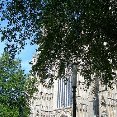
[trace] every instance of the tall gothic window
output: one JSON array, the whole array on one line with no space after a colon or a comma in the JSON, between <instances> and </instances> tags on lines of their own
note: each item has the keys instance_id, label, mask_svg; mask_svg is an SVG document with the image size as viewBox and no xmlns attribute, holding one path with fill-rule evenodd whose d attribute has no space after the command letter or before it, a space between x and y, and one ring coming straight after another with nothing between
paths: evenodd
<instances>
[{"instance_id":1,"label":"tall gothic window","mask_svg":"<svg viewBox=\"0 0 117 117\"><path fill-rule=\"evenodd\" d=\"M68 107L72 105L72 91L71 80L71 76L70 79L69 77L67 81L64 81L64 79L59 79L58 82L58 87L57 100L57 108L66 107Z\"/></svg>"}]
</instances>

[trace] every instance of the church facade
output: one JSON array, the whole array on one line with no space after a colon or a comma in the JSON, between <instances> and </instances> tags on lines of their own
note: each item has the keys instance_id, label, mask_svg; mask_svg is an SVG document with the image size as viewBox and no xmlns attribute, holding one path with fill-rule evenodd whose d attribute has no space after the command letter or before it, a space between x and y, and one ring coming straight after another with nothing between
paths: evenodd
<instances>
[{"instance_id":1,"label":"church facade","mask_svg":"<svg viewBox=\"0 0 117 117\"><path fill-rule=\"evenodd\" d=\"M73 99L72 92L72 77L70 77L66 82L62 79L56 80L51 88L48 88L44 86L40 83L38 83L37 88L38 88L38 92L35 93L33 97L30 101L31 106L31 112L30 117L72 117L72 97ZM117 87L116 83L113 87L113 89L107 88L99 83L98 88L99 90L97 95L99 100L97 102L95 94L95 83L94 83L87 89L84 82L83 77L81 77L78 73L77 75L77 79L76 98L76 109L77 117L97 117L96 114L98 110L99 116L100 117L117 117Z\"/></svg>"},{"instance_id":2,"label":"church facade","mask_svg":"<svg viewBox=\"0 0 117 117\"><path fill-rule=\"evenodd\" d=\"M35 92L32 98L31 100L30 98L30 104L31 112L30 117L72 117L73 107L72 109L73 101L73 91L72 87L73 79L72 75L67 75L67 80L64 80L64 78L58 79L54 81L54 83L51 88L49 88L44 85L43 85L37 80L36 84L35 84L38 90L39 91ZM112 89L101 84L97 78L87 89L86 84L84 79L78 72L77 74L77 80L76 87L77 85L76 92L76 113L77 117L117 117L117 82L115 81L113 85L113 89ZM36 56L33 61L33 65L36 61ZM69 74L72 74L71 70Z\"/></svg>"}]
</instances>

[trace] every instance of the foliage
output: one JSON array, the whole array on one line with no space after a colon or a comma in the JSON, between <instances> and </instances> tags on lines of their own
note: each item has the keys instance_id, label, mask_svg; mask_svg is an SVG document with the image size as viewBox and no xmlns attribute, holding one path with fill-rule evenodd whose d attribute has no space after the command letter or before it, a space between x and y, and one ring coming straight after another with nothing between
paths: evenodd
<instances>
[{"instance_id":1,"label":"foliage","mask_svg":"<svg viewBox=\"0 0 117 117\"><path fill-rule=\"evenodd\" d=\"M0 117L28 117L28 116L30 112L28 101L29 101L28 98L29 98L25 91L27 91L25 87L26 87L26 79L28 82L28 79L24 72L21 68L21 61L19 60L12 60L7 52L4 52L0 58Z\"/></svg>"},{"instance_id":2,"label":"foliage","mask_svg":"<svg viewBox=\"0 0 117 117\"><path fill-rule=\"evenodd\" d=\"M117 1L115 0L55 0L9 0L5 5L4 0L1 5L2 19L7 19L8 22L7 29L1 28L2 34L2 40L7 40L13 43L13 42L17 44L15 49L24 47L27 39L31 39L33 36L32 43L39 45L38 51L40 51L38 57L36 65L33 66L33 71L38 73L42 80L48 78L48 69L52 69L52 66L56 64L59 71L59 75L64 75L64 70L65 66L71 64L75 61L79 64L80 72L84 77L89 84L91 81L91 75L98 75L98 76L104 84L111 84L111 80L115 79L115 71L117 68L117 39L116 41L117 33ZM53 80L53 77L50 78Z\"/></svg>"},{"instance_id":3,"label":"foliage","mask_svg":"<svg viewBox=\"0 0 117 117\"><path fill-rule=\"evenodd\" d=\"M31 99L32 95L33 97L34 92L38 91L36 86L37 80L37 78L32 76L31 77L31 73L25 83L25 90L27 94L29 99ZM38 84L37 83L37 85L38 85Z\"/></svg>"}]
</instances>

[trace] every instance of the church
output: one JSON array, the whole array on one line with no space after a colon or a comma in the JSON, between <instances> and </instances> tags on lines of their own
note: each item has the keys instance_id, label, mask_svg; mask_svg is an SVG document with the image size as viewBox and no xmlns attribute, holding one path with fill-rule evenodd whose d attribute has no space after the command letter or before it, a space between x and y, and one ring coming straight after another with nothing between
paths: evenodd
<instances>
[{"instance_id":1,"label":"church","mask_svg":"<svg viewBox=\"0 0 117 117\"><path fill-rule=\"evenodd\" d=\"M30 106L31 110L30 117L72 117L73 115L73 90L72 86L73 82L72 71L69 71L69 75L65 75L67 76L67 80L64 80L64 78L58 79L54 81L54 83L51 88L46 87L48 86L42 85L39 81L39 79L36 83L36 86L38 90L39 91L35 92L31 100L30 101ZM76 93L76 117L117 117L117 86L116 81L113 85L113 89L110 88L103 85L97 80L91 83L91 84L87 89L84 78L77 72Z\"/></svg>"}]
</instances>

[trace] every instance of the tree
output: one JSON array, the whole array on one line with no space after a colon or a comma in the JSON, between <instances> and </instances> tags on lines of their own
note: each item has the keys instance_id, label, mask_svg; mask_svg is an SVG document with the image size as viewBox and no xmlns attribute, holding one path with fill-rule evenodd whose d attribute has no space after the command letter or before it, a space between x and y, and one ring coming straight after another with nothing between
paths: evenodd
<instances>
[{"instance_id":1,"label":"tree","mask_svg":"<svg viewBox=\"0 0 117 117\"><path fill-rule=\"evenodd\" d=\"M25 75L23 70L21 68L21 61L19 60L12 60L9 55L9 54L5 52L5 54L4 52L0 58L0 116L3 117L28 117L28 116L30 113L30 111L28 103L29 100L27 99L29 98L27 94L26 96L27 88L24 88L28 86L26 83L28 80L27 76Z\"/></svg>"},{"instance_id":2,"label":"tree","mask_svg":"<svg viewBox=\"0 0 117 117\"><path fill-rule=\"evenodd\" d=\"M117 8L116 10L117 4L116 0L63 0L16 0L11 0L6 2L2 2L1 7L2 16L2 20L7 19L8 22L7 29L1 28L2 34L2 40L7 40L11 42L17 43L16 48L22 48L26 45L26 40L32 38L32 43L39 45L38 51L40 51L38 57L36 65L33 66L33 71L38 73L42 81L48 77L48 69L52 69L52 65L56 65L59 72L59 76L62 77L64 74L64 70L65 66L73 63L74 61L78 63L80 70L79 70L81 74L86 80L89 84L92 80L92 75L97 76L101 79L102 83L110 85L112 80L115 79L116 74L115 72L117 68L117 43L116 39L117 35ZM53 77L51 77L51 81L53 81Z\"/></svg>"}]
</instances>

